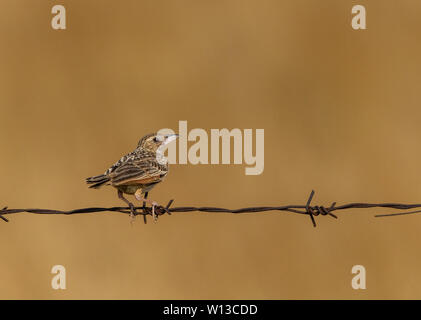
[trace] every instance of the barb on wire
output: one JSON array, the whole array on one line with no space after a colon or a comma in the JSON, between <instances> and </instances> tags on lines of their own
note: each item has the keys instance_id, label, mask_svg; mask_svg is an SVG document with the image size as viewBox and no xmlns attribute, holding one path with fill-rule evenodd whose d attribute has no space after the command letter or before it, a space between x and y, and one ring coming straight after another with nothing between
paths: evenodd
<instances>
[{"instance_id":1,"label":"barb on wire","mask_svg":"<svg viewBox=\"0 0 421 320\"><path fill-rule=\"evenodd\" d=\"M154 210L156 216L167 214L186 212L234 213L235 214L252 213L274 211L280 211L298 214L309 215L313 226L316 227L315 217L320 215L325 216L330 216L337 219L337 216L331 212L340 210L374 208L388 208L400 210L405 210L421 208L421 204L376 203L351 203L337 206L335 201L328 207L311 205L315 192L311 191L310 195L305 205L295 205L256 207L251 207L236 209L232 209L212 207L171 207L174 200L170 200L166 206L156 206ZM93 207L76 209L67 211L48 209L9 209L5 206L0 212L0 219L6 222L10 221L4 216L7 215L24 212L36 214L60 214L67 215L104 212L116 212L128 214L131 212L129 207ZM135 215L143 215L145 224L147 215L152 215L152 207L147 207L144 202L143 206L135 207L136 211ZM408 214L421 213L421 210L417 211L374 215L378 217L395 216Z\"/></svg>"}]
</instances>

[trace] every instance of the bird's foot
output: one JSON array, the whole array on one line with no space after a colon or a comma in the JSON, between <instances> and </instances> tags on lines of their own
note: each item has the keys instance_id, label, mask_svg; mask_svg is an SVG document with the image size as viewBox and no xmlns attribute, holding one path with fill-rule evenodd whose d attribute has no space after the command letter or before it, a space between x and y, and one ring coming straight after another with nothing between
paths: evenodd
<instances>
[{"instance_id":1,"label":"bird's foot","mask_svg":"<svg viewBox=\"0 0 421 320\"><path fill-rule=\"evenodd\" d=\"M118 197L126 203L129 207L130 208L130 212L131 224L133 224L133 222L135 219L136 214L136 210L133 204L129 201L123 196L123 192L120 190L118 190Z\"/></svg>"},{"instance_id":2,"label":"bird's foot","mask_svg":"<svg viewBox=\"0 0 421 320\"><path fill-rule=\"evenodd\" d=\"M158 219L158 215L155 214L155 207L159 206L159 204L157 202L153 201L152 202L152 216L155 223L156 223Z\"/></svg>"},{"instance_id":3,"label":"bird's foot","mask_svg":"<svg viewBox=\"0 0 421 320\"><path fill-rule=\"evenodd\" d=\"M133 204L130 203L130 222L132 226L133 224L133 223L135 220L136 214L136 210Z\"/></svg>"},{"instance_id":4,"label":"bird's foot","mask_svg":"<svg viewBox=\"0 0 421 320\"><path fill-rule=\"evenodd\" d=\"M135 196L135 198L139 201L143 202L143 208L147 202L151 207L151 211L154 222L157 222L158 216L155 211L155 208L160 206L159 205L156 201L154 201L150 200L138 193L136 193Z\"/></svg>"}]
</instances>

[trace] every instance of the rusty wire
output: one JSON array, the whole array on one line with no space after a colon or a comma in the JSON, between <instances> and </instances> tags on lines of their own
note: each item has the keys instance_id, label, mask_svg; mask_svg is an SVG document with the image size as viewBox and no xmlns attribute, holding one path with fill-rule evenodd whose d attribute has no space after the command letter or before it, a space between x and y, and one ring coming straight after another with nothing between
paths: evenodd
<instances>
[{"instance_id":1,"label":"rusty wire","mask_svg":"<svg viewBox=\"0 0 421 320\"><path fill-rule=\"evenodd\" d=\"M311 203L315 192L312 191L305 205L266 206L264 207L251 207L236 209L231 209L212 207L171 207L173 200L169 201L166 206L159 206L155 207L155 214L158 216L166 214L185 212L197 212L228 213L238 214L274 211L281 211L299 214L308 215L314 227L316 227L315 217L320 215L325 216L337 217L333 212L339 210L373 208L390 208L400 210L405 210L421 208L421 204L376 203L351 203L337 206L335 201L328 207L313 205ZM47 209L9 209L6 207L0 210L0 219L6 222L10 221L4 215L26 212L36 214L60 214L67 215L104 212L117 212L130 214L130 207L93 207L76 209L67 211ZM145 224L147 215L152 215L152 208L144 205L140 207L136 207L135 215L143 215ZM421 210L417 211L393 213L375 215L375 217L382 217L421 213Z\"/></svg>"}]
</instances>

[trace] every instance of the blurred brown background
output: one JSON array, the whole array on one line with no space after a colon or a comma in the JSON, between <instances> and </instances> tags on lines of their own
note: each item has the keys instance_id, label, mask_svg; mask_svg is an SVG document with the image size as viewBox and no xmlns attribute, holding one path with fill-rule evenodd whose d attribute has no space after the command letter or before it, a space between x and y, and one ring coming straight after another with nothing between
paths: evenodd
<instances>
[{"instance_id":1,"label":"blurred brown background","mask_svg":"<svg viewBox=\"0 0 421 320\"><path fill-rule=\"evenodd\" d=\"M89 206L122 205L113 188L90 190L83 178L101 173L124 154L132 150L141 136L166 126L177 130L179 120L187 120L190 128L265 128L265 170L261 176L245 176L243 166L173 165L166 181L154 189L150 197L161 202L176 198L175 205L208 205L234 208L257 205L304 204L312 188L316 190L315 203L328 205L332 202L421 202L420 144L421 56L421 3L416 1L310 1L234 1L92 1L0 0L0 142L1 206L68 209ZM139 217L132 227L126 215L113 213L64 216L11 215L9 224L0 223L0 298L181 299L380 298L421 298L421 257L419 252L421 216L375 219L373 215L388 210L353 210L340 213L339 221L327 217L318 219L318 228L313 228L308 217L277 212L245 215L198 213L176 214L145 225ZM363 3L367 10L367 31L354 31L351 27L351 7ZM67 291L52 290L50 268L59 263L67 269ZM358 263L367 268L367 291L351 289L351 268ZM51 29L52 5L61 4L67 8L67 30L58 31Z\"/></svg>"}]
</instances>

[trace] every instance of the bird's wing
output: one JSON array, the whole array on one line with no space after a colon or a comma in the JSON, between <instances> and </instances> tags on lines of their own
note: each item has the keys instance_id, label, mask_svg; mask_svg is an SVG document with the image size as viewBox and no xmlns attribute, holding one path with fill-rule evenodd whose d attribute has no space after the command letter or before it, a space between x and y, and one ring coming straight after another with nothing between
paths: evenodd
<instances>
[{"instance_id":1,"label":"bird's wing","mask_svg":"<svg viewBox=\"0 0 421 320\"><path fill-rule=\"evenodd\" d=\"M116 186L122 185L126 185L147 184L157 182L167 173L166 166L159 163L155 157L152 156L148 157L137 157L128 161L122 163L109 174L110 179L112 184Z\"/></svg>"}]
</instances>

